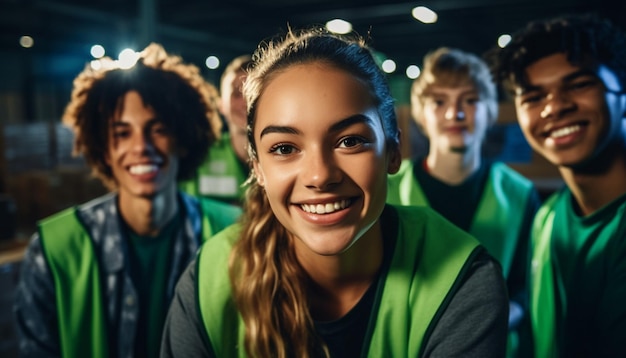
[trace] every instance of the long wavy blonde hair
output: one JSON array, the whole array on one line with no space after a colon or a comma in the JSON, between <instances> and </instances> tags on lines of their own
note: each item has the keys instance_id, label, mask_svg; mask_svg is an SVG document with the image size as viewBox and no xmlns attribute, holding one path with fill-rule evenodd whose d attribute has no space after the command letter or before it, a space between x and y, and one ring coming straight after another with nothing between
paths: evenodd
<instances>
[{"instance_id":1,"label":"long wavy blonde hair","mask_svg":"<svg viewBox=\"0 0 626 358\"><path fill-rule=\"evenodd\" d=\"M307 293L307 275L299 264L295 253L293 239L274 215L262 187L257 183L252 172L244 206L241 237L235 245L230 258L230 272L234 300L245 324L245 349L250 357L306 357L328 355L328 351L323 341L315 332L313 320L309 312ZM398 132L393 101L384 75L376 63L370 51L360 37L342 37L331 34L322 29L315 28L295 32L290 30L285 37L266 42L259 47L253 57L253 64L243 88L248 107L248 132L250 161L258 160L253 134L256 112L255 107L267 83L278 73L293 65L316 62L322 62L346 71L367 83L381 118L389 147L398 146Z\"/></svg>"}]
</instances>

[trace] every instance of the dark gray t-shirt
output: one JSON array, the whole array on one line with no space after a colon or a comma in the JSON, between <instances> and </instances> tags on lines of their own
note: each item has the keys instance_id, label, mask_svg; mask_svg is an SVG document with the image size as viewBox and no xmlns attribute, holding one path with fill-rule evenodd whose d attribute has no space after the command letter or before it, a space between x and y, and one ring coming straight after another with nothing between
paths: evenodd
<instances>
[{"instance_id":1,"label":"dark gray t-shirt","mask_svg":"<svg viewBox=\"0 0 626 358\"><path fill-rule=\"evenodd\" d=\"M508 304L494 305L493 302L508 302L506 290L502 282L501 268L488 254L481 254L472 265L464 281L443 314L425 345L424 357L464 357L499 358L504 357L507 335ZM192 262L180 279L166 322L162 340L161 357L212 357L213 355L202 324L198 307L196 287L196 263ZM496 291L494 287L502 288Z\"/></svg>"}]
</instances>

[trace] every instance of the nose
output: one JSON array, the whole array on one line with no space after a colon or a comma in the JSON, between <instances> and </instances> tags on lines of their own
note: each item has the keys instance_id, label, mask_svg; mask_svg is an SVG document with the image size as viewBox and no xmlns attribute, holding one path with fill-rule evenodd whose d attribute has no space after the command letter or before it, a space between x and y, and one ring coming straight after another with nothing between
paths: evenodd
<instances>
[{"instance_id":1,"label":"nose","mask_svg":"<svg viewBox=\"0 0 626 358\"><path fill-rule=\"evenodd\" d=\"M131 143L133 151L139 153L144 153L149 151L153 148L153 144L151 139L149 135L140 133L136 133L138 134L133 135L132 143Z\"/></svg>"},{"instance_id":2,"label":"nose","mask_svg":"<svg viewBox=\"0 0 626 358\"><path fill-rule=\"evenodd\" d=\"M463 109L461 105L457 103L453 104L455 105L450 105L447 109L445 113L445 119L449 121L463 121L465 118L465 114Z\"/></svg>"},{"instance_id":3,"label":"nose","mask_svg":"<svg viewBox=\"0 0 626 358\"><path fill-rule=\"evenodd\" d=\"M310 151L305 154L305 159L303 164L302 179L305 186L310 189L321 191L325 191L341 182L341 171L331 153L326 154L317 151L313 152Z\"/></svg>"},{"instance_id":4,"label":"nose","mask_svg":"<svg viewBox=\"0 0 626 358\"><path fill-rule=\"evenodd\" d=\"M545 104L540 114L541 118L555 117L558 118L565 114L570 112L575 109L575 102L567 95L561 91L554 91L547 95L546 98Z\"/></svg>"}]
</instances>

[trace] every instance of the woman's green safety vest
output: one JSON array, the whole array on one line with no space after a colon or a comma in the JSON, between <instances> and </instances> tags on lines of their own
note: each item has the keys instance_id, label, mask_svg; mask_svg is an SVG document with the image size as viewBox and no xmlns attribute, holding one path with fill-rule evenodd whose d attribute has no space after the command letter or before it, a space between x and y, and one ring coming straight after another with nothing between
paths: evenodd
<instances>
[{"instance_id":1,"label":"woman's green safety vest","mask_svg":"<svg viewBox=\"0 0 626 358\"><path fill-rule=\"evenodd\" d=\"M428 208L410 207L396 207L399 218L398 237L388 271L381 274L381 278L384 282L382 292L378 292L378 305L374 308L368 329L370 336L366 337L367 350L361 354L365 357L418 357L440 316L457 289L480 246L477 240L442 219L440 215ZM246 357L243 341L245 328L240 316L237 312L231 297L231 286L228 273L228 261L233 242L239 238L240 226L235 224L205 243L199 254L197 271L198 299L202 321L216 357Z\"/></svg>"},{"instance_id":2,"label":"woman's green safety vest","mask_svg":"<svg viewBox=\"0 0 626 358\"><path fill-rule=\"evenodd\" d=\"M469 233L476 237L492 256L501 263L504 278L508 277L514 257L515 251L518 244L519 234L522 230L524 215L520 210L524 211L533 188L532 183L509 167L502 163L497 162L493 165L470 229ZM414 163L409 160L404 160L398 173L389 177L387 202L396 205L422 205L429 206L428 201L413 173Z\"/></svg>"}]
</instances>

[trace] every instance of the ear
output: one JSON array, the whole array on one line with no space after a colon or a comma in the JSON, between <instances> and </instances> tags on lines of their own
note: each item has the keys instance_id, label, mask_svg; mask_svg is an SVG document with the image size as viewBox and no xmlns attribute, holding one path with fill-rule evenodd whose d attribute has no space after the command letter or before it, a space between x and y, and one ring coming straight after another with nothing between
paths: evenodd
<instances>
[{"instance_id":1,"label":"ear","mask_svg":"<svg viewBox=\"0 0 626 358\"><path fill-rule=\"evenodd\" d=\"M262 187L265 185L265 179L261 168L260 165L257 160L252 160L253 172L254 170L254 175L258 184Z\"/></svg>"},{"instance_id":2,"label":"ear","mask_svg":"<svg viewBox=\"0 0 626 358\"><path fill-rule=\"evenodd\" d=\"M221 96L216 99L217 108L220 114L224 116L224 106L223 101Z\"/></svg>"}]
</instances>

